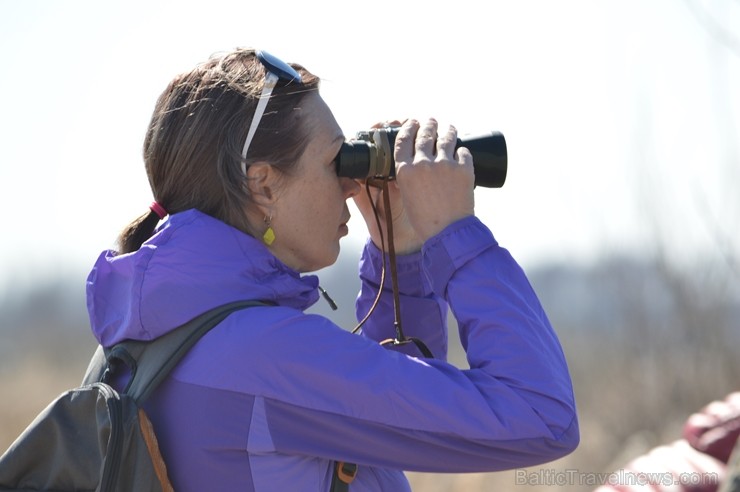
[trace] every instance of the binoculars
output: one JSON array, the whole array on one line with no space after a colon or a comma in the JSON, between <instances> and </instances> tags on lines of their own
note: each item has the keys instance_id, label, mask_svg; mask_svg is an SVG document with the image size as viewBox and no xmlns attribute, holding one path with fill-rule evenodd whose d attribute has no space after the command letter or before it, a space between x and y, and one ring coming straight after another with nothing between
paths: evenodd
<instances>
[{"instance_id":1,"label":"binoculars","mask_svg":"<svg viewBox=\"0 0 740 492\"><path fill-rule=\"evenodd\" d=\"M394 143L400 127L384 127L368 131L357 132L357 140L343 143L336 160L336 169L338 176L356 179L395 179L395 162L393 156ZM504 136L499 131L458 138L455 148L465 147L472 153L476 186L491 188L501 188L505 182L507 171L507 150Z\"/></svg>"}]
</instances>

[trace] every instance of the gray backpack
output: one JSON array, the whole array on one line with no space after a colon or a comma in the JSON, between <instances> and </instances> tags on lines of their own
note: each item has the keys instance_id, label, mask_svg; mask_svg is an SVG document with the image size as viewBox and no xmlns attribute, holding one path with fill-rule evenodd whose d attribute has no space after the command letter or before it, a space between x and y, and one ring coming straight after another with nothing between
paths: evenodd
<instances>
[{"instance_id":1,"label":"gray backpack","mask_svg":"<svg viewBox=\"0 0 740 492\"><path fill-rule=\"evenodd\" d=\"M0 458L0 491L93 491L112 492L135 491L140 492L172 490L152 426L141 405L195 343L205 334L233 311L265 303L253 301L239 301L218 307L201 315L164 336L150 342L125 341L109 349L98 348L90 363L81 386L64 393L43 410ZM126 365L131 375L129 385L120 394L109 385L112 373L121 363Z\"/></svg>"}]
</instances>

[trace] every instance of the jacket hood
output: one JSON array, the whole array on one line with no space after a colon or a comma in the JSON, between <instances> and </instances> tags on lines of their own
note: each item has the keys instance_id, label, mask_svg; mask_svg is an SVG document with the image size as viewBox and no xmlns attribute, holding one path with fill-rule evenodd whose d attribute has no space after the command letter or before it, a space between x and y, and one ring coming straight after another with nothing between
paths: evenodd
<instances>
[{"instance_id":1,"label":"jacket hood","mask_svg":"<svg viewBox=\"0 0 740 492\"><path fill-rule=\"evenodd\" d=\"M139 250L128 254L120 254L110 250L102 252L87 279L87 306L94 335L102 345L107 347L126 339L149 340L159 337L211 308L236 300L259 300L303 310L318 300L318 278L313 275L302 276L281 262L258 240L214 218L195 210L189 210L171 216Z\"/></svg>"}]
</instances>

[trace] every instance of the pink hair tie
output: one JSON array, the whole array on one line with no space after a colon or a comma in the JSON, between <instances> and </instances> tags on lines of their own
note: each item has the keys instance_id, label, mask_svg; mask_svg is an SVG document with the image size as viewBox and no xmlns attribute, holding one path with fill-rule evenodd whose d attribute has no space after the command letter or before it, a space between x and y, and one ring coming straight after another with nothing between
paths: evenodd
<instances>
[{"instance_id":1,"label":"pink hair tie","mask_svg":"<svg viewBox=\"0 0 740 492\"><path fill-rule=\"evenodd\" d=\"M161 220L165 218L168 214L168 213L164 207L156 201L153 201L149 207L159 218Z\"/></svg>"}]
</instances>

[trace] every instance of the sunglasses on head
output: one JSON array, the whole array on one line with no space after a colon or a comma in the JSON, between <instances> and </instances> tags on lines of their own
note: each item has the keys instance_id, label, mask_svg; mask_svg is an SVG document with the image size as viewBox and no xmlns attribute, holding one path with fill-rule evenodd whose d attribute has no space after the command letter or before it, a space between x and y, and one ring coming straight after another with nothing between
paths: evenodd
<instances>
[{"instance_id":1,"label":"sunglasses on head","mask_svg":"<svg viewBox=\"0 0 740 492\"><path fill-rule=\"evenodd\" d=\"M243 174L246 175L246 159L249 147L271 96L273 90L279 80L291 83L302 84L302 77L296 70L285 62L274 56L261 50L255 52L257 58L265 68L265 79L262 92L259 99L242 151L242 161L241 165Z\"/></svg>"}]
</instances>

